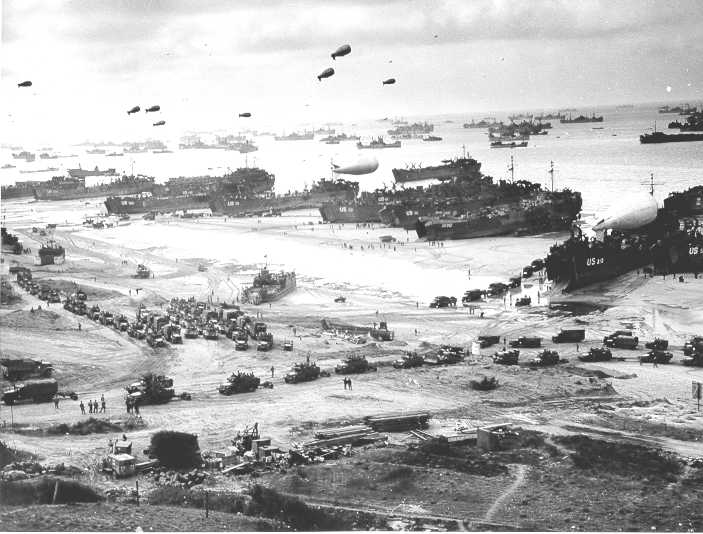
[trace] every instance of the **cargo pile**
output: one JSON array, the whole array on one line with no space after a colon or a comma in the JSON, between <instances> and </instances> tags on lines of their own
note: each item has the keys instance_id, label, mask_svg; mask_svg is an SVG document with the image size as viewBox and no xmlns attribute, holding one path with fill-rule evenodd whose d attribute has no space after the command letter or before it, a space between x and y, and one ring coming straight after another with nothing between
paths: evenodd
<instances>
[{"instance_id":1,"label":"cargo pile","mask_svg":"<svg viewBox=\"0 0 703 534\"><path fill-rule=\"evenodd\" d=\"M372 416L368 416L364 418L364 423L377 432L400 432L419 429L424 429L428 427L428 423L431 416L429 412L414 412L405 414L392 414Z\"/></svg>"}]
</instances>

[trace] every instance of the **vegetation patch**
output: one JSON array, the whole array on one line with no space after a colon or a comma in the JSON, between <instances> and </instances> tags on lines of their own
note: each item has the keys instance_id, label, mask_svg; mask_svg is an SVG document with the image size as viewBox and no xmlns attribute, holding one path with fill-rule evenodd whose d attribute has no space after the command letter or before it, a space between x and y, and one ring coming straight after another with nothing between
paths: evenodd
<instances>
[{"instance_id":1,"label":"vegetation patch","mask_svg":"<svg viewBox=\"0 0 703 534\"><path fill-rule=\"evenodd\" d=\"M35 460L36 456L28 452L15 449L10 447L6 442L0 441L0 469L10 464L26 462Z\"/></svg>"},{"instance_id":2,"label":"vegetation patch","mask_svg":"<svg viewBox=\"0 0 703 534\"><path fill-rule=\"evenodd\" d=\"M66 424L64 423L50 426L46 430L46 434L56 435L58 434L63 435L67 434L84 435L99 433L119 432L130 429L103 419L97 419L92 417L86 420L77 422L73 424Z\"/></svg>"},{"instance_id":3,"label":"vegetation patch","mask_svg":"<svg viewBox=\"0 0 703 534\"><path fill-rule=\"evenodd\" d=\"M14 481L0 481L0 504L7 505L54 504L60 504L80 502L97 502L102 499L93 488L72 480L68 480L55 477L39 477L34 479Z\"/></svg>"},{"instance_id":4,"label":"vegetation patch","mask_svg":"<svg viewBox=\"0 0 703 534\"><path fill-rule=\"evenodd\" d=\"M198 467L202 464L202 459L200 453L197 436L193 434L173 431L161 431L152 435L150 450L151 454L160 461L161 465L166 468L183 469Z\"/></svg>"}]
</instances>

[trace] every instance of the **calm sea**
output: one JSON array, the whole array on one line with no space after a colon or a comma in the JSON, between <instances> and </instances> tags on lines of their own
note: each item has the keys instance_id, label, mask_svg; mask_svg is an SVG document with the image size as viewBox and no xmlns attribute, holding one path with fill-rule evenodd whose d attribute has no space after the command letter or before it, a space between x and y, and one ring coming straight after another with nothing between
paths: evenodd
<instances>
[{"instance_id":1,"label":"calm sea","mask_svg":"<svg viewBox=\"0 0 703 534\"><path fill-rule=\"evenodd\" d=\"M658 129L665 129L667 123L682 117L658 114L655 106L638 106L632 109L602 108L596 112L605 116L604 123L564 124L554 120L547 136L532 136L527 149L491 149L484 129L463 129L463 123L483 116L464 114L404 118L410 122L426 120L435 125L434 134L444 138L439 142L425 142L421 140L403 140L401 149L358 150L352 141L330 146L319 141L321 135L310 141L275 141L270 135L253 138L260 150L246 155L224 150L178 150L176 139L169 143L172 154L126 154L122 157L87 154L84 146L52 146L53 153L78 154L73 158L40 160L38 156L42 147L23 147L37 154L37 161L30 163L13 159L9 148L0 151L0 164L13 163L17 168L0 170L0 184L10 184L19 180L45 180L64 173L67 168L113 167L122 172L155 176L160 181L179 176L218 175L245 165L261 167L276 175L276 191L281 192L299 190L322 177L331 177L330 162L350 163L360 156L375 156L381 164L374 174L349 178L359 181L364 191L393 183L392 168L413 165L433 165L466 151L482 163L483 172L497 179L509 177L510 158L513 157L515 179L526 179L550 185L549 171L550 161L554 162L556 188L569 188L583 192L585 214L604 211L628 196L645 194L649 189L650 174L654 174L655 194L660 200L670 192L703 183L703 142L641 145L638 138L641 133L651 131L656 120ZM378 120L333 126L338 132L357 133L366 141L372 136L384 135L393 126L390 121ZM22 173L18 171L44 169L48 167L59 167L55 172ZM492 114L499 120L506 118L507 114ZM108 153L122 148L105 147Z\"/></svg>"}]
</instances>

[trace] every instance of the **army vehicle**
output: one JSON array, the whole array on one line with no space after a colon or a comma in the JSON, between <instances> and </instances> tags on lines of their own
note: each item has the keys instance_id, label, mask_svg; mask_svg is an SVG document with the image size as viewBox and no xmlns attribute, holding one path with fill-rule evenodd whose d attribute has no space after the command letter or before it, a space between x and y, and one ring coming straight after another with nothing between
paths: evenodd
<instances>
[{"instance_id":1,"label":"army vehicle","mask_svg":"<svg viewBox=\"0 0 703 534\"><path fill-rule=\"evenodd\" d=\"M503 283L497 282L495 283L491 283L488 288L487 293L487 297L498 297L503 295L509 288L509 286Z\"/></svg>"},{"instance_id":2,"label":"army vehicle","mask_svg":"<svg viewBox=\"0 0 703 534\"><path fill-rule=\"evenodd\" d=\"M265 323L261 322L254 322L247 325L249 336L254 340L258 339L259 335L267 332L267 328Z\"/></svg>"},{"instance_id":3,"label":"army vehicle","mask_svg":"<svg viewBox=\"0 0 703 534\"><path fill-rule=\"evenodd\" d=\"M703 352L703 336L694 336L688 341L684 344L683 351L684 355L689 356L693 356L695 352L699 353Z\"/></svg>"},{"instance_id":4,"label":"army vehicle","mask_svg":"<svg viewBox=\"0 0 703 534\"><path fill-rule=\"evenodd\" d=\"M520 351L516 349L510 349L512 350L498 351L493 355L493 359L494 363L504 365L517 365L519 357Z\"/></svg>"},{"instance_id":5,"label":"army vehicle","mask_svg":"<svg viewBox=\"0 0 703 534\"><path fill-rule=\"evenodd\" d=\"M467 307L472 302L483 300L482 299L485 292L479 289L474 289L472 290L467 290L462 297L461 301L463 306Z\"/></svg>"},{"instance_id":6,"label":"army vehicle","mask_svg":"<svg viewBox=\"0 0 703 534\"><path fill-rule=\"evenodd\" d=\"M79 289L76 293L76 297L78 300L85 301L87 300L87 295L84 291L80 290Z\"/></svg>"},{"instance_id":7,"label":"army vehicle","mask_svg":"<svg viewBox=\"0 0 703 534\"><path fill-rule=\"evenodd\" d=\"M703 367L703 351L699 351L691 354L690 356L684 357L683 361L683 365L688 366Z\"/></svg>"},{"instance_id":8,"label":"army vehicle","mask_svg":"<svg viewBox=\"0 0 703 534\"><path fill-rule=\"evenodd\" d=\"M429 306L431 308L437 308L456 307L457 301L456 297L436 296L431 302Z\"/></svg>"},{"instance_id":9,"label":"army vehicle","mask_svg":"<svg viewBox=\"0 0 703 534\"><path fill-rule=\"evenodd\" d=\"M260 378L255 376L253 373L245 373L238 371L227 378L227 384L220 385L218 389L219 393L224 395L228 395L251 392L255 391L260 386Z\"/></svg>"},{"instance_id":10,"label":"army vehicle","mask_svg":"<svg viewBox=\"0 0 703 534\"><path fill-rule=\"evenodd\" d=\"M43 378L45 379L28 380L20 384L16 384L13 388L4 391L1 400L7 405L12 405L16 403L25 401L38 403L51 401L57 395L64 397L68 397L73 400L77 400L77 396L74 392L66 393L59 393L58 384L56 380L51 378Z\"/></svg>"},{"instance_id":11,"label":"army vehicle","mask_svg":"<svg viewBox=\"0 0 703 534\"><path fill-rule=\"evenodd\" d=\"M284 378L284 382L291 384L302 382L315 380L321 376L320 368L314 363L310 363L309 358L306 360L308 361L295 364L291 371L286 374Z\"/></svg>"},{"instance_id":12,"label":"army vehicle","mask_svg":"<svg viewBox=\"0 0 703 534\"><path fill-rule=\"evenodd\" d=\"M480 335L477 339L479 343L480 348L486 348L499 343L500 341L500 336L488 335Z\"/></svg>"},{"instance_id":13,"label":"army vehicle","mask_svg":"<svg viewBox=\"0 0 703 534\"><path fill-rule=\"evenodd\" d=\"M455 364L461 362L464 358L464 351L463 347L456 346L442 345L436 354L429 354L424 357L425 363L431 365L438 365Z\"/></svg>"},{"instance_id":14,"label":"army vehicle","mask_svg":"<svg viewBox=\"0 0 703 534\"><path fill-rule=\"evenodd\" d=\"M151 329L149 329L146 334L146 340L149 345L153 348L163 347L167 345L166 344L164 337L159 333Z\"/></svg>"},{"instance_id":15,"label":"army vehicle","mask_svg":"<svg viewBox=\"0 0 703 534\"><path fill-rule=\"evenodd\" d=\"M293 341L289 340L284 340L282 347L282 350L285 351L293 351Z\"/></svg>"},{"instance_id":16,"label":"army vehicle","mask_svg":"<svg viewBox=\"0 0 703 534\"><path fill-rule=\"evenodd\" d=\"M151 373L147 373L141 377L139 381L130 385L125 388L128 394L129 398L141 404L160 404L168 402L175 397L175 392L173 388L173 380L162 375L158 375Z\"/></svg>"},{"instance_id":17,"label":"army vehicle","mask_svg":"<svg viewBox=\"0 0 703 534\"><path fill-rule=\"evenodd\" d=\"M530 366L549 366L558 364L560 362L560 358L558 352L551 350L544 349L543 351L530 361Z\"/></svg>"},{"instance_id":18,"label":"army vehicle","mask_svg":"<svg viewBox=\"0 0 703 534\"><path fill-rule=\"evenodd\" d=\"M100 309L98 305L93 305L88 311L87 315L89 319L96 321L98 321L100 316Z\"/></svg>"},{"instance_id":19,"label":"army vehicle","mask_svg":"<svg viewBox=\"0 0 703 534\"><path fill-rule=\"evenodd\" d=\"M482 376L481 380L477 380L473 379L469 382L472 389L480 391L487 391L495 389L498 387L498 380L494 377Z\"/></svg>"},{"instance_id":20,"label":"army vehicle","mask_svg":"<svg viewBox=\"0 0 703 534\"><path fill-rule=\"evenodd\" d=\"M217 340L219 336L217 328L213 323L208 323L203 330L203 338L210 340Z\"/></svg>"},{"instance_id":21,"label":"army vehicle","mask_svg":"<svg viewBox=\"0 0 703 534\"><path fill-rule=\"evenodd\" d=\"M55 289L51 289L48 296L47 301L50 303L60 303L61 301L60 293L56 290Z\"/></svg>"},{"instance_id":22,"label":"army vehicle","mask_svg":"<svg viewBox=\"0 0 703 534\"><path fill-rule=\"evenodd\" d=\"M386 321L380 321L378 328L373 328L370 332L370 336L374 339L381 341L392 341L394 338L394 332L388 329Z\"/></svg>"},{"instance_id":23,"label":"army vehicle","mask_svg":"<svg viewBox=\"0 0 703 534\"><path fill-rule=\"evenodd\" d=\"M618 330L608 335L603 338L603 343L605 344L610 340L614 339L616 337L620 336L633 337L633 332L630 330Z\"/></svg>"},{"instance_id":24,"label":"army vehicle","mask_svg":"<svg viewBox=\"0 0 703 534\"><path fill-rule=\"evenodd\" d=\"M257 344L257 351L270 351L273 347L273 335L270 333L262 333L258 335Z\"/></svg>"},{"instance_id":25,"label":"army vehicle","mask_svg":"<svg viewBox=\"0 0 703 534\"><path fill-rule=\"evenodd\" d=\"M183 342L180 325L170 324L164 327L163 330L165 339L170 343L175 344L182 344Z\"/></svg>"},{"instance_id":26,"label":"army vehicle","mask_svg":"<svg viewBox=\"0 0 703 534\"><path fill-rule=\"evenodd\" d=\"M612 360L612 353L608 348L604 347L592 347L587 354L583 354L578 356L578 360L585 362L595 362L608 361Z\"/></svg>"},{"instance_id":27,"label":"army vehicle","mask_svg":"<svg viewBox=\"0 0 703 534\"><path fill-rule=\"evenodd\" d=\"M652 341L645 343L645 348L653 350L664 350L668 349L669 343L667 339L656 338Z\"/></svg>"},{"instance_id":28,"label":"army vehicle","mask_svg":"<svg viewBox=\"0 0 703 534\"><path fill-rule=\"evenodd\" d=\"M199 336L199 332L197 327L192 323L187 323L184 335L186 339L194 339L198 337Z\"/></svg>"},{"instance_id":29,"label":"army vehicle","mask_svg":"<svg viewBox=\"0 0 703 534\"><path fill-rule=\"evenodd\" d=\"M642 363L647 363L668 364L673 357L672 353L667 351L654 349L649 351L646 355L640 356L639 360Z\"/></svg>"},{"instance_id":30,"label":"army vehicle","mask_svg":"<svg viewBox=\"0 0 703 534\"><path fill-rule=\"evenodd\" d=\"M517 348L537 348L541 347L541 338L537 337L530 337L522 336L515 340L511 340L509 343L510 347Z\"/></svg>"},{"instance_id":31,"label":"army vehicle","mask_svg":"<svg viewBox=\"0 0 703 534\"><path fill-rule=\"evenodd\" d=\"M545 263L543 259L535 259L530 264L534 272L538 272L544 269L545 267Z\"/></svg>"},{"instance_id":32,"label":"army vehicle","mask_svg":"<svg viewBox=\"0 0 703 534\"><path fill-rule=\"evenodd\" d=\"M334 299L335 304L336 303L345 303L346 301L346 297L342 296L339 296Z\"/></svg>"},{"instance_id":33,"label":"army vehicle","mask_svg":"<svg viewBox=\"0 0 703 534\"><path fill-rule=\"evenodd\" d=\"M3 377L9 381L23 380L29 378L46 378L50 377L53 371L53 365L49 362L30 359L16 359L2 358L0 361L0 368Z\"/></svg>"},{"instance_id":34,"label":"army vehicle","mask_svg":"<svg viewBox=\"0 0 703 534\"><path fill-rule=\"evenodd\" d=\"M114 319L113 324L116 330L122 332L126 332L129 327L129 322L126 316L120 315Z\"/></svg>"},{"instance_id":35,"label":"army vehicle","mask_svg":"<svg viewBox=\"0 0 703 534\"><path fill-rule=\"evenodd\" d=\"M617 335L613 337L606 337L604 343L605 346L613 348L630 349L636 349L638 345L638 337L634 337L626 335Z\"/></svg>"},{"instance_id":36,"label":"army vehicle","mask_svg":"<svg viewBox=\"0 0 703 534\"><path fill-rule=\"evenodd\" d=\"M584 341L585 337L585 329L562 329L558 334L552 337L552 341L555 343L574 342L580 342Z\"/></svg>"},{"instance_id":37,"label":"army vehicle","mask_svg":"<svg viewBox=\"0 0 703 534\"><path fill-rule=\"evenodd\" d=\"M241 351L242 350L246 350L250 347L249 346L247 339L239 339L239 338L234 340L235 346L235 350Z\"/></svg>"},{"instance_id":38,"label":"army vehicle","mask_svg":"<svg viewBox=\"0 0 703 534\"><path fill-rule=\"evenodd\" d=\"M136 273L135 273L134 277L140 279L146 279L150 278L152 274L150 269L144 265L140 263L137 267Z\"/></svg>"},{"instance_id":39,"label":"army vehicle","mask_svg":"<svg viewBox=\"0 0 703 534\"><path fill-rule=\"evenodd\" d=\"M335 367L335 373L340 374L357 374L372 371L377 371L377 367L370 364L364 356L360 355L350 355L340 364Z\"/></svg>"},{"instance_id":40,"label":"army vehicle","mask_svg":"<svg viewBox=\"0 0 703 534\"><path fill-rule=\"evenodd\" d=\"M530 306L531 304L531 297L527 296L525 296L520 298L515 301L515 306L518 307Z\"/></svg>"},{"instance_id":41,"label":"army vehicle","mask_svg":"<svg viewBox=\"0 0 703 534\"><path fill-rule=\"evenodd\" d=\"M411 368L418 367L422 366L425 362L423 356L419 355L415 352L409 352L393 362L393 367L397 369L406 369Z\"/></svg>"}]
</instances>

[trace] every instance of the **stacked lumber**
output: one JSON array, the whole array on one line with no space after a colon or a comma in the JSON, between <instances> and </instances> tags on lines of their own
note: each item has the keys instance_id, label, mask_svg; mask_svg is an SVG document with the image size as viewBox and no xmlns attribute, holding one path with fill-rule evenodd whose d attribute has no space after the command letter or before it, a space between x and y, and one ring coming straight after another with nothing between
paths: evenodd
<instances>
[{"instance_id":1,"label":"stacked lumber","mask_svg":"<svg viewBox=\"0 0 703 534\"><path fill-rule=\"evenodd\" d=\"M353 445L372 442L386 439L386 436L374 431L371 427L363 425L352 426L333 428L316 432L315 435L319 439L304 443L302 448L311 449L321 449L340 446Z\"/></svg>"},{"instance_id":2,"label":"stacked lumber","mask_svg":"<svg viewBox=\"0 0 703 534\"><path fill-rule=\"evenodd\" d=\"M399 432L427 428L429 420L431 416L429 412L413 412L415 413L397 414L390 414L374 416L367 416L364 420L372 429L378 432Z\"/></svg>"}]
</instances>

